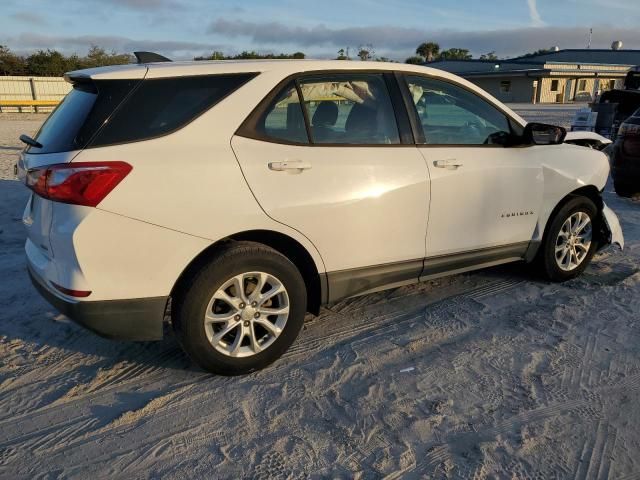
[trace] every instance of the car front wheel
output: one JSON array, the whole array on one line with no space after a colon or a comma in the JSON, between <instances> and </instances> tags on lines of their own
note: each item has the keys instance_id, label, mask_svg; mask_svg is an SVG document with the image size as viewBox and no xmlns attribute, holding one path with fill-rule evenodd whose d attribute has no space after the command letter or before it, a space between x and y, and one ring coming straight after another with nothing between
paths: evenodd
<instances>
[{"instance_id":1,"label":"car front wheel","mask_svg":"<svg viewBox=\"0 0 640 480\"><path fill-rule=\"evenodd\" d=\"M594 203L586 197L576 197L565 204L556 214L551 223L543 241L539 259L542 267L542 271L546 278L553 281L564 281L577 277L586 269L596 250L597 244L595 236L596 228L595 223L597 219L597 209Z\"/></svg>"},{"instance_id":2,"label":"car front wheel","mask_svg":"<svg viewBox=\"0 0 640 480\"><path fill-rule=\"evenodd\" d=\"M207 371L225 375L235 375L247 373L265 367L281 356L296 338L303 324L306 308L306 291L304 281L294 264L278 252L263 245L251 242L234 242L225 247L215 255L213 259L191 278L176 296L173 317L174 329L184 349L194 361Z\"/></svg>"}]
</instances>

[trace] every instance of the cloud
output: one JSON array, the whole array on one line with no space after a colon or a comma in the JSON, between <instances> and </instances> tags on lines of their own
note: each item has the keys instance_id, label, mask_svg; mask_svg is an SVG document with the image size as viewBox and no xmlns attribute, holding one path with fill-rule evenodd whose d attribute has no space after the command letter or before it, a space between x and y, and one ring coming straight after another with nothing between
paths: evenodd
<instances>
[{"instance_id":1,"label":"cloud","mask_svg":"<svg viewBox=\"0 0 640 480\"><path fill-rule=\"evenodd\" d=\"M111 3L133 9L138 10L153 10L161 8L172 8L177 7L180 5L173 0L109 0Z\"/></svg>"},{"instance_id":2,"label":"cloud","mask_svg":"<svg viewBox=\"0 0 640 480\"><path fill-rule=\"evenodd\" d=\"M429 30L416 28L383 25L377 26L333 28L322 25L307 27L294 27L277 22L251 22L240 20L217 19L208 26L211 41L185 41L165 39L139 39L114 35L43 35L32 31L11 35L0 33L0 44L5 44L17 53L28 54L39 49L56 49L66 54L76 53L85 54L91 45L97 45L109 50L125 53L141 50L154 51L173 59L188 59L217 50L232 54L244 49L253 49L266 53L304 51L309 57L324 58L335 57L338 48L354 47L371 43L378 55L402 61L413 53L417 45L425 41L437 41L443 49L455 47L469 49L474 56L493 51L500 57L512 57L543 48L549 48L557 44L560 48L584 48L588 40L588 28L569 27L565 28L548 26L482 31ZM640 48L640 39L635 28L625 28L602 25L594 25L592 48L609 48L613 40L623 40L626 49Z\"/></svg>"},{"instance_id":3,"label":"cloud","mask_svg":"<svg viewBox=\"0 0 640 480\"><path fill-rule=\"evenodd\" d=\"M602 8L626 11L632 13L636 13L640 12L640 3L627 0L567 0L572 4L576 5L576 8L591 9L597 10Z\"/></svg>"},{"instance_id":4,"label":"cloud","mask_svg":"<svg viewBox=\"0 0 640 480\"><path fill-rule=\"evenodd\" d=\"M544 23L539 13L537 6L537 0L527 0L531 22L532 26L543 26Z\"/></svg>"},{"instance_id":5,"label":"cloud","mask_svg":"<svg viewBox=\"0 0 640 480\"><path fill-rule=\"evenodd\" d=\"M469 49L475 56L492 51L502 57L515 56L539 49L557 45L561 48L585 48L589 29L578 27L560 27L546 26L484 31L461 31L449 30L429 31L417 28L390 26L379 26L330 28L324 25L308 27L293 27L277 22L251 22L240 20L216 19L207 28L208 33L226 38L247 38L252 43L264 49L270 47L313 50L315 52L326 52L326 56L333 55L336 48L372 43L378 53L401 60L410 55L418 44L425 41L437 41L443 49L455 47ZM625 42L625 48L640 48L640 39L635 28L625 28L602 25L594 28L592 48L608 48L613 40L621 40Z\"/></svg>"},{"instance_id":6,"label":"cloud","mask_svg":"<svg viewBox=\"0 0 640 480\"><path fill-rule=\"evenodd\" d=\"M372 39L375 39L375 43L389 47L402 47L415 42L417 38L422 39L426 33L421 30L412 28L390 26L372 27L351 27L335 29L320 25L309 27L291 27L278 22L267 22L263 23L235 20L217 19L210 24L207 30L208 33L233 37L248 37L257 44L269 43L278 45L287 44L294 44L302 46L311 46L326 45L341 46L356 45L364 43L372 43Z\"/></svg>"},{"instance_id":7,"label":"cloud","mask_svg":"<svg viewBox=\"0 0 640 480\"><path fill-rule=\"evenodd\" d=\"M97 45L108 50L125 53L131 53L135 51L151 51L165 55L173 59L190 59L194 56L213 51L229 49L227 45L196 42L167 40L135 39L119 36L84 35L78 36L52 36L33 33L23 33L12 37L4 38L0 37L0 44L6 44L18 53L28 53L40 49L57 49L67 54L74 53L84 54L91 45Z\"/></svg>"},{"instance_id":8,"label":"cloud","mask_svg":"<svg viewBox=\"0 0 640 480\"><path fill-rule=\"evenodd\" d=\"M39 26L43 26L48 24L47 20L42 16L38 14L31 12L18 12L10 15L10 17L23 23Z\"/></svg>"}]
</instances>

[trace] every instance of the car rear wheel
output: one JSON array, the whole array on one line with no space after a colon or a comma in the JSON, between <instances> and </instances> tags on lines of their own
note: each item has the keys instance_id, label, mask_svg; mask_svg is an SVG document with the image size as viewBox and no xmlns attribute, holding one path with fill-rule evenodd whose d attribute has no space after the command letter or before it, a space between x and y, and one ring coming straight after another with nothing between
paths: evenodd
<instances>
[{"instance_id":1,"label":"car rear wheel","mask_svg":"<svg viewBox=\"0 0 640 480\"><path fill-rule=\"evenodd\" d=\"M196 273L176 295L173 317L174 329L184 349L195 362L207 371L224 375L235 375L247 373L265 367L281 356L296 338L303 324L306 307L306 291L304 281L294 264L278 252L261 244L250 242L234 242L225 247L215 255L213 259Z\"/></svg>"},{"instance_id":2,"label":"car rear wheel","mask_svg":"<svg viewBox=\"0 0 640 480\"><path fill-rule=\"evenodd\" d=\"M553 281L564 281L577 277L585 270L597 249L596 233L597 209L591 200L585 197L576 197L568 202L560 209L552 220L541 247L539 260L545 277Z\"/></svg>"}]
</instances>

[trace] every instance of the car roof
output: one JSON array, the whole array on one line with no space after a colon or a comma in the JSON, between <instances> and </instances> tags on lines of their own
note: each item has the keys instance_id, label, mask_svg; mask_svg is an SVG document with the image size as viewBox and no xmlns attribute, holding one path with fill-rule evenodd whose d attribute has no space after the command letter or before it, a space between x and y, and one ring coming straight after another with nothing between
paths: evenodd
<instances>
[{"instance_id":1,"label":"car roof","mask_svg":"<svg viewBox=\"0 0 640 480\"><path fill-rule=\"evenodd\" d=\"M288 75L300 72L330 70L371 70L388 71L399 70L408 72L425 73L431 71L442 77L459 78L452 74L429 67L399 63L385 62L295 59L269 60L228 60L160 62L152 63L119 65L94 68L69 72L64 76L68 79L83 78L102 79L115 79L138 78L158 78L178 76L254 72L273 72Z\"/></svg>"}]
</instances>

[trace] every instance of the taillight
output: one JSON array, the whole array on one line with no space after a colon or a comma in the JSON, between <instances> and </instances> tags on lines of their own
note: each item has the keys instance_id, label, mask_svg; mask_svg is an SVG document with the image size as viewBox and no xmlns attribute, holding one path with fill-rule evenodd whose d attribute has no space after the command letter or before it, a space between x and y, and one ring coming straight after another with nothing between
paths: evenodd
<instances>
[{"instance_id":1,"label":"taillight","mask_svg":"<svg viewBox=\"0 0 640 480\"><path fill-rule=\"evenodd\" d=\"M132 169L131 165L124 162L115 161L111 162L82 162L52 165L28 171L26 177L26 185L39 195L50 200L65 203L95 207L123 180Z\"/></svg>"},{"instance_id":2,"label":"taillight","mask_svg":"<svg viewBox=\"0 0 640 480\"><path fill-rule=\"evenodd\" d=\"M92 292L90 291L83 291L65 288L53 282L51 282L54 287L58 290L64 294L69 296L81 298L85 298L89 296Z\"/></svg>"},{"instance_id":3,"label":"taillight","mask_svg":"<svg viewBox=\"0 0 640 480\"><path fill-rule=\"evenodd\" d=\"M618 133L618 137L633 136L640 136L640 124L626 123L622 123L619 129Z\"/></svg>"}]
</instances>

